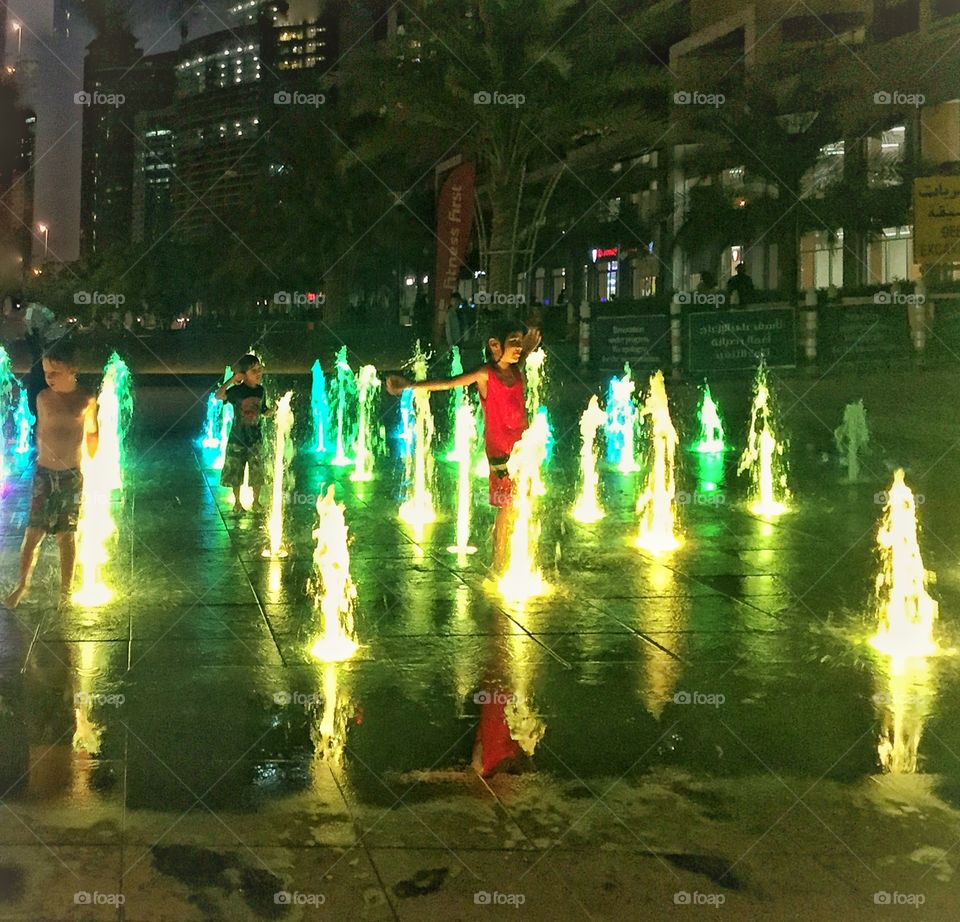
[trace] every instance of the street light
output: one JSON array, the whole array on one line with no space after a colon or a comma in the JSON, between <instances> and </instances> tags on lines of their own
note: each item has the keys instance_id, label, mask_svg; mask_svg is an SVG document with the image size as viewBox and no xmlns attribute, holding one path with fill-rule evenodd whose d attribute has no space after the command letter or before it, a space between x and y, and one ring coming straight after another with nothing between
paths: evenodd
<instances>
[{"instance_id":1,"label":"street light","mask_svg":"<svg viewBox=\"0 0 960 922\"><path fill-rule=\"evenodd\" d=\"M44 246L43 261L45 262L47 258L48 250L49 226L44 223L39 223L38 228L39 232L44 235Z\"/></svg>"}]
</instances>

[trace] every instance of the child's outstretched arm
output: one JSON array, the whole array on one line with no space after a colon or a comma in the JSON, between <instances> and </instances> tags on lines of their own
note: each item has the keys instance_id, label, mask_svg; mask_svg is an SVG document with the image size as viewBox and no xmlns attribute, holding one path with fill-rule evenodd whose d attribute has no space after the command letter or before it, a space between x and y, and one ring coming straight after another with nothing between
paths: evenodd
<instances>
[{"instance_id":1,"label":"child's outstretched arm","mask_svg":"<svg viewBox=\"0 0 960 922\"><path fill-rule=\"evenodd\" d=\"M226 400L226 393L228 388L241 382L243 378L242 374L238 372L233 374L231 378L223 382L223 383L218 389L215 394L215 398L220 401Z\"/></svg>"},{"instance_id":2,"label":"child's outstretched arm","mask_svg":"<svg viewBox=\"0 0 960 922\"><path fill-rule=\"evenodd\" d=\"M486 383L488 372L487 366L482 366L474 370L451 378L428 379L421 381L411 381L403 376L395 375L388 375L386 379L387 392L394 396L399 396L405 389L415 389L424 390L429 392L450 390L459 387L464 387L481 382Z\"/></svg>"}]
</instances>

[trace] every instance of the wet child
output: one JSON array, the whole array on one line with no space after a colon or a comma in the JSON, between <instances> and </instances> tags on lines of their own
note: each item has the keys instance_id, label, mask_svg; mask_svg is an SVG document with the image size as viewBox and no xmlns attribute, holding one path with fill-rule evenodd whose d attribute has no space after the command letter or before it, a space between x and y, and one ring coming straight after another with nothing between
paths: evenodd
<instances>
[{"instance_id":1,"label":"wet child","mask_svg":"<svg viewBox=\"0 0 960 922\"><path fill-rule=\"evenodd\" d=\"M249 465L249 485L253 493L253 511L261 511L260 495L264 480L263 440L261 425L262 418L272 416L273 410L267 408L262 382L264 373L261 361L257 355L250 353L241 357L234 367L237 369L233 376L218 389L215 396L218 400L230 403L234 409L233 423L229 434L221 476L221 484L232 489L235 513L242 513L239 496L244 477L244 468Z\"/></svg>"},{"instance_id":2,"label":"wet child","mask_svg":"<svg viewBox=\"0 0 960 922\"><path fill-rule=\"evenodd\" d=\"M77 384L78 366L71 343L61 339L44 354L42 364L47 388L37 394L36 434L38 453L28 523L22 544L19 581L4 603L8 608L15 608L27 590L35 565L40 546L46 534L56 534L59 545L61 573L60 602L64 604L69 601L76 556L75 534L78 522L83 480L81 469L83 448L91 459L98 447L97 402L93 393Z\"/></svg>"},{"instance_id":3,"label":"wet child","mask_svg":"<svg viewBox=\"0 0 960 922\"><path fill-rule=\"evenodd\" d=\"M476 385L484 414L485 448L490 470L489 503L497 509L494 527L492 568L497 575L505 569L507 546L514 519L514 486L508 473L507 462L514 446L528 426L522 368L527 355L540 344L540 331L535 328L528 330L520 321L505 320L502 327L487 342L488 363L474 370L452 378L412 382L400 376L387 376L387 391L396 396L408 388L421 389L431 392Z\"/></svg>"}]
</instances>

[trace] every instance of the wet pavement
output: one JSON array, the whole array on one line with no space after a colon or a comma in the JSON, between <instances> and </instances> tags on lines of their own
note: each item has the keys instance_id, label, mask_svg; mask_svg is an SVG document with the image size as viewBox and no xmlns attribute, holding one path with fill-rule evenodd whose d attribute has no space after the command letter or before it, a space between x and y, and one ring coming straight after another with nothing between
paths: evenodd
<instances>
[{"instance_id":1,"label":"wet pavement","mask_svg":"<svg viewBox=\"0 0 960 922\"><path fill-rule=\"evenodd\" d=\"M438 464L439 521L419 536L396 520L402 480L396 461L382 459L377 480L364 485L301 454L287 518L288 559L263 560L263 520L232 516L217 477L187 439L138 434L124 500L113 508L120 532L107 580L117 595L104 607L56 612L56 546L45 547L31 595L16 612L0 611L0 920L308 920L683 919L956 919L960 912L960 660L956 613L960 608L958 449L935 404L899 418L866 401L879 437L862 484L844 485L835 458L820 456L844 400L860 396L854 380L832 388L795 426L791 463L794 510L773 522L747 513L732 451L712 473L689 451L681 455L683 547L658 559L632 546L637 478L602 471L606 519L589 527L572 521L577 431L561 413L542 515L541 556L551 595L510 606L485 584L491 518L483 479L475 482L477 554L462 561L452 554L454 471ZM899 674L867 644L879 492L901 462L919 495L925 563L936 575L941 656L907 664ZM324 666L309 656L320 626L309 591L316 497L331 480L347 510L361 649L350 662ZM4 572L12 576L25 517L29 470L11 477L0 533ZM734 440L742 439L748 383L718 387ZM677 392L677 416L689 421L694 393Z\"/></svg>"}]
</instances>

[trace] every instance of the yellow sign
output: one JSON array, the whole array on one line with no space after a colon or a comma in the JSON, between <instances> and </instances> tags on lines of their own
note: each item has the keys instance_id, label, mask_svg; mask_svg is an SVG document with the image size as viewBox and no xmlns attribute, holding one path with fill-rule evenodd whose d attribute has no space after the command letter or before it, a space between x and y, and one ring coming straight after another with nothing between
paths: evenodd
<instances>
[{"instance_id":1,"label":"yellow sign","mask_svg":"<svg viewBox=\"0 0 960 922\"><path fill-rule=\"evenodd\" d=\"M914 229L914 261L925 266L938 262L942 263L960 261L960 176L917 177L913 185Z\"/></svg>"}]
</instances>

